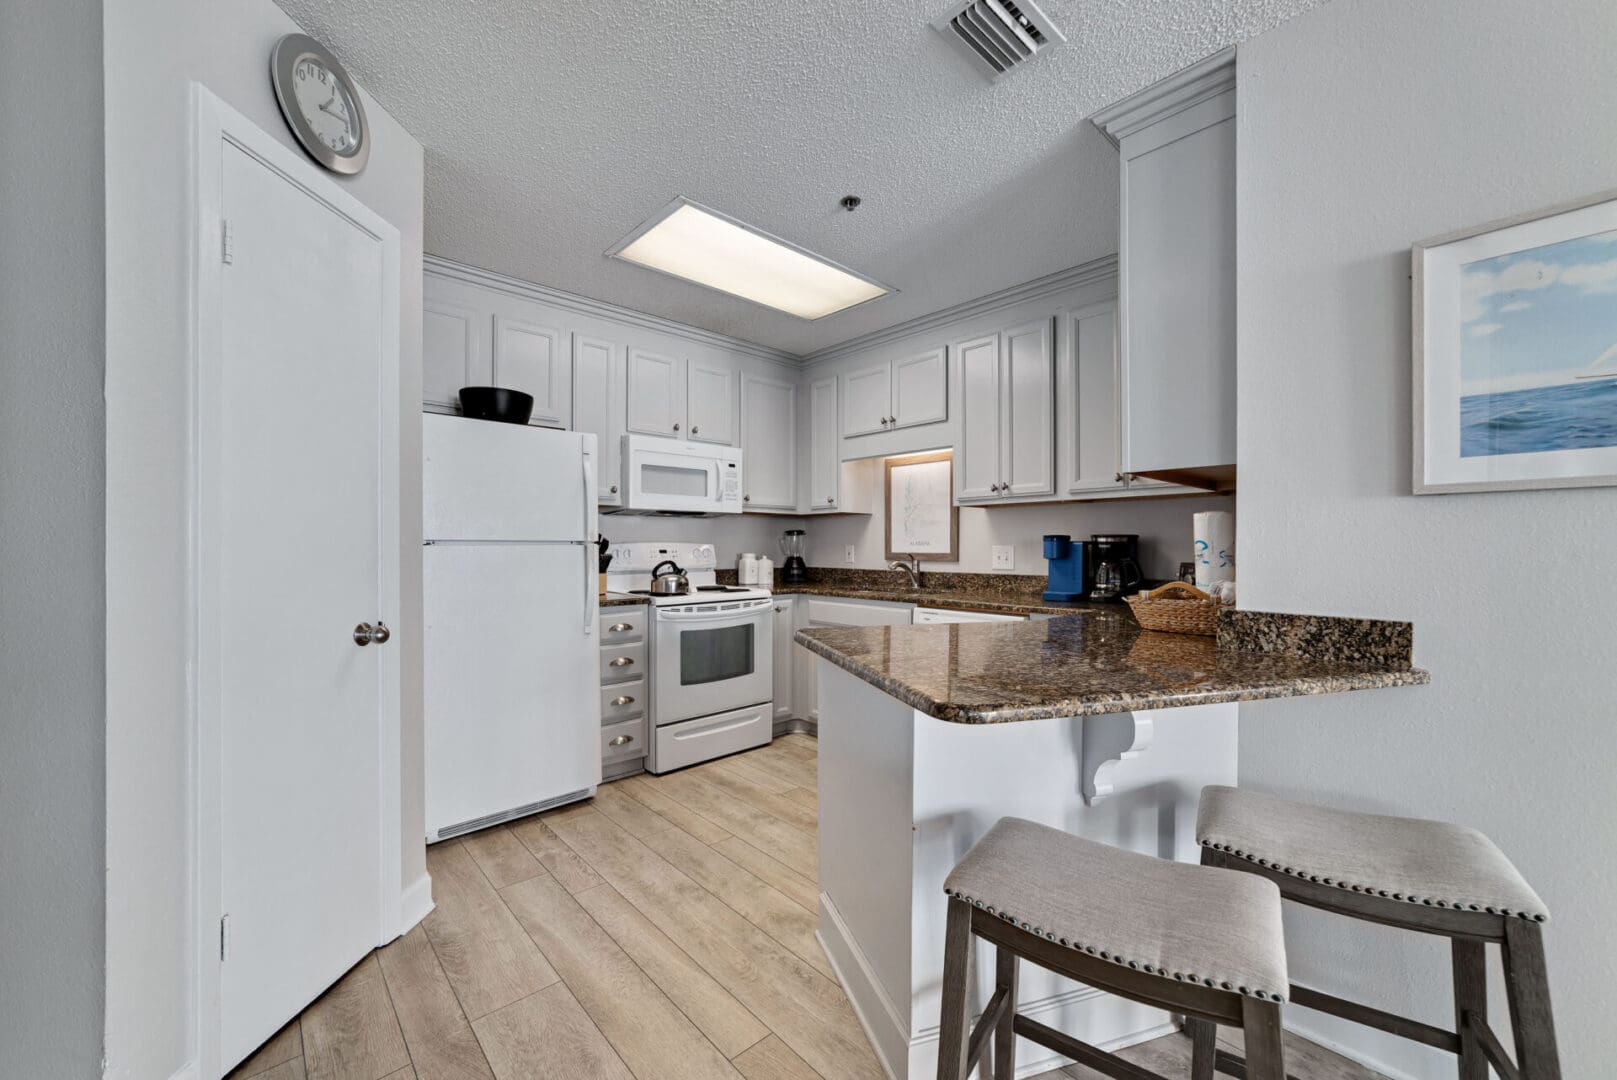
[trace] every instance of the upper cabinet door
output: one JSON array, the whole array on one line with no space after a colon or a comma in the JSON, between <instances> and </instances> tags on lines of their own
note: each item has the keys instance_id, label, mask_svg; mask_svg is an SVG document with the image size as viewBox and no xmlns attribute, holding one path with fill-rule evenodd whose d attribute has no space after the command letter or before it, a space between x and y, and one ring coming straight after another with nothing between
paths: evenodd
<instances>
[{"instance_id":1,"label":"upper cabinet door","mask_svg":"<svg viewBox=\"0 0 1617 1080\"><path fill-rule=\"evenodd\" d=\"M1118 414L1116 332L1116 303L1109 301L1070 313L1066 318L1071 375L1062 408L1070 411L1072 431L1064 434L1064 454L1069 455L1064 482L1068 493L1077 494L1120 490L1124 486L1120 473Z\"/></svg>"},{"instance_id":2,"label":"upper cabinet door","mask_svg":"<svg viewBox=\"0 0 1617 1080\"><path fill-rule=\"evenodd\" d=\"M892 404L892 365L886 361L881 364L851 372L844 377L843 436L853 436L889 430Z\"/></svg>"},{"instance_id":3,"label":"upper cabinet door","mask_svg":"<svg viewBox=\"0 0 1617 1080\"><path fill-rule=\"evenodd\" d=\"M954 348L960 367L960 439L956 465L960 501L1000 498L1001 471L1001 384L1000 337L997 333L959 343Z\"/></svg>"},{"instance_id":4,"label":"upper cabinet door","mask_svg":"<svg viewBox=\"0 0 1617 1080\"><path fill-rule=\"evenodd\" d=\"M810 509L820 511L837 509L841 494L839 490L840 474L838 423L838 380L835 375L813 381L810 387L809 407L810 471Z\"/></svg>"},{"instance_id":5,"label":"upper cabinet door","mask_svg":"<svg viewBox=\"0 0 1617 1080\"><path fill-rule=\"evenodd\" d=\"M455 407L459 404L458 392L463 386L479 385L487 381L487 366L480 353L482 317L473 308L429 296L423 300L423 400L425 404Z\"/></svg>"},{"instance_id":6,"label":"upper cabinet door","mask_svg":"<svg viewBox=\"0 0 1617 1080\"><path fill-rule=\"evenodd\" d=\"M571 423L571 366L564 355L562 347L563 334L559 329L516 318L495 314L494 319L493 384L529 393L535 398L531 424L565 428Z\"/></svg>"},{"instance_id":7,"label":"upper cabinet door","mask_svg":"<svg viewBox=\"0 0 1617 1080\"><path fill-rule=\"evenodd\" d=\"M630 432L677 438L684 438L686 390L683 375L683 362L676 358L632 347L627 354L626 405L626 428Z\"/></svg>"},{"instance_id":8,"label":"upper cabinet door","mask_svg":"<svg viewBox=\"0 0 1617 1080\"><path fill-rule=\"evenodd\" d=\"M573 381L573 430L593 433L597 436L598 472L598 501L599 505L614 506L621 504L621 420L614 419L614 405L619 401L613 386L619 382L615 372L619 364L620 348L612 342L575 333L572 337Z\"/></svg>"},{"instance_id":9,"label":"upper cabinet door","mask_svg":"<svg viewBox=\"0 0 1617 1080\"><path fill-rule=\"evenodd\" d=\"M742 427L744 506L746 510L796 511L796 387L794 383L743 372L742 381Z\"/></svg>"},{"instance_id":10,"label":"upper cabinet door","mask_svg":"<svg viewBox=\"0 0 1617 1080\"><path fill-rule=\"evenodd\" d=\"M943 421L947 419L947 374L946 351L942 346L917 355L894 361L892 365L892 415L894 422L888 427L906 427Z\"/></svg>"},{"instance_id":11,"label":"upper cabinet door","mask_svg":"<svg viewBox=\"0 0 1617 1080\"><path fill-rule=\"evenodd\" d=\"M1054 360L1052 344L1052 319L1044 318L1004 332L1002 390L1006 404L1002 415L1003 469L1001 494L1012 496L1047 495L1055 493L1054 466Z\"/></svg>"},{"instance_id":12,"label":"upper cabinet door","mask_svg":"<svg viewBox=\"0 0 1617 1080\"><path fill-rule=\"evenodd\" d=\"M688 362L688 395L686 412L689 424L688 438L695 441L732 445L735 441L735 421L736 373L734 369L717 363L692 360Z\"/></svg>"}]
</instances>

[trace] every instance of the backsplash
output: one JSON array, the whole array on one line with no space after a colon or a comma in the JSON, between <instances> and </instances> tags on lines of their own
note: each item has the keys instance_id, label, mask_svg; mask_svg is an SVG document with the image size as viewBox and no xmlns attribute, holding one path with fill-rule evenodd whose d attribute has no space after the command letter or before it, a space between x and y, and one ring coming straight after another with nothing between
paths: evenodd
<instances>
[{"instance_id":1,"label":"backsplash","mask_svg":"<svg viewBox=\"0 0 1617 1080\"><path fill-rule=\"evenodd\" d=\"M1048 533L1066 533L1079 540L1100 532L1138 533L1142 571L1150 578L1172 578L1180 563L1192 559L1192 514L1204 510L1235 510L1235 496L1204 496L994 507L960 507L959 562L923 562L927 574L968 574L990 579L1023 576L1043 578L1046 569L1041 538ZM877 513L869 515L784 516L747 514L708 518L601 515L600 531L613 541L702 541L716 544L719 566L733 569L738 553L753 552L781 561L778 541L784 529L801 528L807 533L809 566L840 571L886 571L884 517ZM992 571L992 546L1013 546L1015 567L1009 572ZM845 561L845 546L855 547L855 562Z\"/></svg>"}]
</instances>

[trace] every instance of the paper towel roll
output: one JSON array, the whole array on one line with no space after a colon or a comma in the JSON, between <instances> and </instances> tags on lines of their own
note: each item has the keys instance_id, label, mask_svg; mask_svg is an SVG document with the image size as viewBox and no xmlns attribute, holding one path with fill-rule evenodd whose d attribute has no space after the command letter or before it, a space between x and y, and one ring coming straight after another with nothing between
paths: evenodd
<instances>
[{"instance_id":1,"label":"paper towel roll","mask_svg":"<svg viewBox=\"0 0 1617 1080\"><path fill-rule=\"evenodd\" d=\"M1204 590L1220 582L1235 580L1235 538L1233 514L1227 511L1207 511L1194 514L1193 533L1194 542L1195 584Z\"/></svg>"}]
</instances>

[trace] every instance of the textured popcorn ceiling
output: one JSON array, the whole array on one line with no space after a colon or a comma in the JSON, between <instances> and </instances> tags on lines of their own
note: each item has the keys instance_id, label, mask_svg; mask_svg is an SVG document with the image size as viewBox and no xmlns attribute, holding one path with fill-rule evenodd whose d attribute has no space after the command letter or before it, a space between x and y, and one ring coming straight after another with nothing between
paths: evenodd
<instances>
[{"instance_id":1,"label":"textured popcorn ceiling","mask_svg":"<svg viewBox=\"0 0 1617 1080\"><path fill-rule=\"evenodd\" d=\"M432 253L801 354L1106 254L1116 248L1116 154L1084 117L1216 50L1258 33L1323 0L1042 0L1069 41L992 84L928 25L948 0L832 0L535 2L531 0L279 0L426 148L426 247ZM603 257L603 252L676 195L686 195L885 282L900 293L812 323ZM836 205L849 192L865 200L854 214Z\"/></svg>"}]
</instances>

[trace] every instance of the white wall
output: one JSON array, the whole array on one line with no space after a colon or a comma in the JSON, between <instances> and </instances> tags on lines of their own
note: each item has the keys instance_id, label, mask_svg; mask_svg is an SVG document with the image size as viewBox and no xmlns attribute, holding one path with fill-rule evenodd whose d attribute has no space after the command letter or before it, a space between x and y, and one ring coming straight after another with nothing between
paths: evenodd
<instances>
[{"instance_id":1,"label":"white wall","mask_svg":"<svg viewBox=\"0 0 1617 1080\"><path fill-rule=\"evenodd\" d=\"M1048 533L1064 533L1080 539L1099 533L1137 533L1140 537L1142 568L1148 577L1176 577L1179 561L1191 561L1192 514L1201 510L1234 508L1233 497L1208 495L1154 499L1135 499L1100 502L994 507L959 507L959 562L925 562L922 570L982 573L993 571L991 547L1005 544L1014 547L1014 574L1046 574L1042 537ZM879 511L867 516L844 515L808 519L800 525L808 532L811 565L885 568L885 518ZM854 543L857 562L846 564L843 547Z\"/></svg>"},{"instance_id":2,"label":"white wall","mask_svg":"<svg viewBox=\"0 0 1617 1080\"><path fill-rule=\"evenodd\" d=\"M274 40L298 27L268 0L157 0L105 6L106 206L107 863L106 1048L109 1077L168 1078L194 1054L195 1028L189 997L195 954L187 892L186 510L189 201L189 82L195 79L287 145L293 144L274 101L266 69ZM403 872L406 883L424 873L421 820L419 636L409 630L420 625L419 437L423 149L368 95L364 103L373 128L373 152L365 174L340 183L401 230L401 357L401 586L407 604L397 615L403 685Z\"/></svg>"},{"instance_id":3,"label":"white wall","mask_svg":"<svg viewBox=\"0 0 1617 1080\"><path fill-rule=\"evenodd\" d=\"M1431 687L1242 706L1241 783L1341 806L1462 821L1493 836L1548 902L1548 962L1566 1076L1610 1076L1617 1040L1610 1016L1617 951L1608 923L1617 889L1617 753L1613 749L1613 608L1617 601L1617 490L1411 497L1408 245L1414 240L1602 190L1617 182L1616 6L1605 0L1538 5L1511 0L1337 0L1250 41L1239 51L1239 431L1242 606L1413 620L1417 662L1433 673ZM1442 1023L1450 1022L1447 954L1437 943L1289 911L1291 965L1297 980ZM1452 1059L1290 1008L1290 1023L1411 1077L1453 1077Z\"/></svg>"},{"instance_id":4,"label":"white wall","mask_svg":"<svg viewBox=\"0 0 1617 1080\"><path fill-rule=\"evenodd\" d=\"M0 553L0 800L0 1023L0 1077L86 1077L98 1074L102 1047L104 766L102 412L103 346L101 10L100 0L60 0L47 5L6 4L0 59L0 233L6 285L0 292Z\"/></svg>"}]
</instances>

